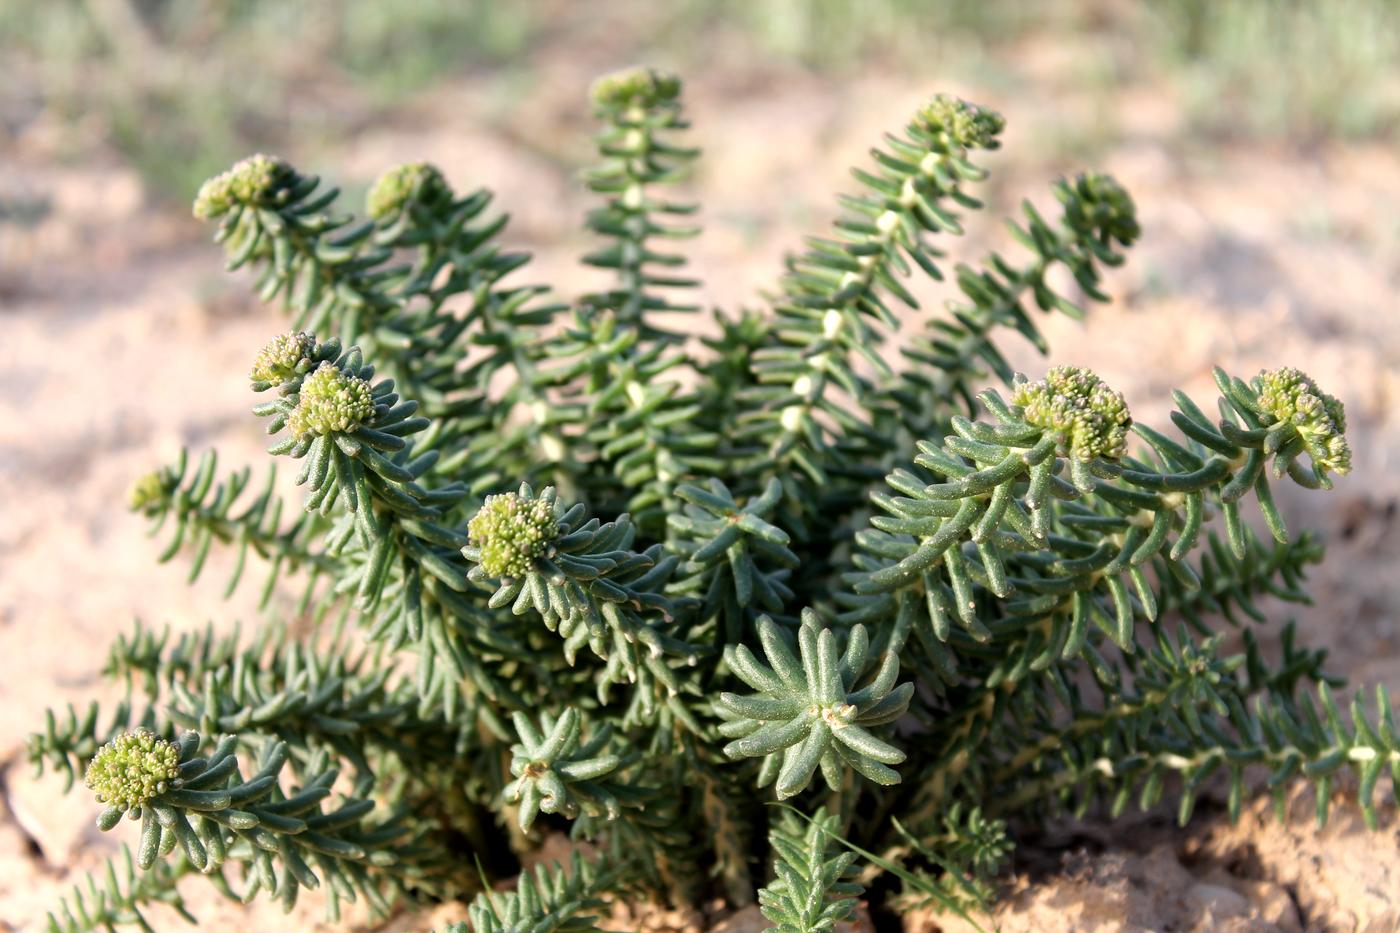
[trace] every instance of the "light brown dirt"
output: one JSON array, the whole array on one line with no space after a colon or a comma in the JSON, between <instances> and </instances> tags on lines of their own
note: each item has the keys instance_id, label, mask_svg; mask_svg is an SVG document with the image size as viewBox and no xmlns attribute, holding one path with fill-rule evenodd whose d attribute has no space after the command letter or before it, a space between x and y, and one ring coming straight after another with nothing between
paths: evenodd
<instances>
[{"instance_id":1,"label":"light brown dirt","mask_svg":"<svg viewBox=\"0 0 1400 933\"><path fill-rule=\"evenodd\" d=\"M0 689L4 804L0 809L0 929L32 929L60 894L113 849L112 834L97 833L87 797L30 777L22 749L45 707L105 695L95 675L109 639L135 616L181 628L257 618L250 587L223 603L217 561L196 586L185 587L180 564L151 569L158 547L123 508L126 484L183 446L220 448L227 466L265 462L243 379L249 354L281 326L277 312L251 305L192 223L149 209L138 179L113 163L59 169L46 139L24 139L0 157L0 186L51 200L51 214L33 227L0 226ZM1206 396L1212 362L1246 376L1265 365L1299 364L1347 403L1358 468L1328 498L1289 496L1283 506L1295 525L1319 527L1333 542L1328 566L1316 574L1317 605L1297 612L1307 642L1332 646L1333 668L1361 683L1385 682L1400 696L1398 476L1400 452L1400 329L1392 298L1400 271L1400 168L1393 153L1365 148L1297 154L1255 149L1200 155L1174 143L1170 101L1126 97L1117 118L1127 137L1096 160L1135 192L1147 232L1128 269L1112 280L1119 301L1081 325L1060 319L1046 324L1059 361L1091 364L1128 396L1140 418L1161 420L1173 386ZM1057 827L1020 863L992 922L1007 930L1400 930L1400 835L1393 817L1375 834L1340 805L1325 830L1312 828L1305 799L1285 827L1254 805L1234 828L1207 804L1189 832L1164 828L1155 817ZM848 166L930 88L873 77L836 86L811 80L729 82L718 73L692 83L693 111L707 157L697 181L708 230L694 252L708 302L753 304L803 229L821 229ZM510 117L492 113L488 89L469 82L448 88L388 126L364 133L349 152L287 154L360 183L395 159L431 158L457 183L492 186L515 219L508 238L537 252L529 278L558 281L572 294L592 283L573 263L585 244L575 225L586 203L571 175L586 127L579 95L588 75L616 63L573 61L545 68ZM1043 99L997 101L1010 119L1006 155L994 157L993 202L1005 206L1027 192L1044 205L1048 183L1066 166L1036 131L1078 112L1047 83ZM223 905L197 883L184 886L208 929L321 930L314 896L289 920L265 905L245 910ZM425 917L395 919L388 930L423 930L465 916L452 906ZM749 910L714 927L734 931L760 928ZM684 929L698 917L658 917L647 929ZM1046 365L1022 348L1015 359L1033 374ZM910 929L939 929L934 920L912 917ZM159 915L156 929L178 929L172 916Z\"/></svg>"}]
</instances>

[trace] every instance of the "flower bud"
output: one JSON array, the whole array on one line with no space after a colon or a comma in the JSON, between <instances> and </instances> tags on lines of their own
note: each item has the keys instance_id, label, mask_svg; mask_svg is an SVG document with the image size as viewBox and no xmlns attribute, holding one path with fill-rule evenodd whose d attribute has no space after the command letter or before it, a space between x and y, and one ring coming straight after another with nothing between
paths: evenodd
<instances>
[{"instance_id":1,"label":"flower bud","mask_svg":"<svg viewBox=\"0 0 1400 933\"><path fill-rule=\"evenodd\" d=\"M1113 460L1121 458L1125 453L1127 428L1133 423L1124 397L1110 388L1095 374L1087 369L1071 366L1060 366L1050 369L1043 381L1018 384L1012 397L1013 403L1024 408L1023 416L1028 424L1062 434L1061 453L1082 461L1098 458Z\"/></svg>"},{"instance_id":2,"label":"flower bud","mask_svg":"<svg viewBox=\"0 0 1400 933\"><path fill-rule=\"evenodd\" d=\"M1005 120L999 113L950 95L940 94L929 101L916 115L916 122L924 130L941 138L949 149L991 149L997 146L997 137L1005 126Z\"/></svg>"},{"instance_id":3,"label":"flower bud","mask_svg":"<svg viewBox=\"0 0 1400 933\"><path fill-rule=\"evenodd\" d=\"M487 497L483 506L468 524L469 544L479 549L482 570L494 577L518 577L528 573L535 559L542 555L559 532L552 501L545 499L534 499L512 492Z\"/></svg>"},{"instance_id":4,"label":"flower bud","mask_svg":"<svg viewBox=\"0 0 1400 933\"><path fill-rule=\"evenodd\" d=\"M173 743L160 738L143 729L121 734L100 748L88 766L85 781L99 801L121 810L129 810L143 806L148 800L166 791L170 783L179 777L179 748Z\"/></svg>"},{"instance_id":5,"label":"flower bud","mask_svg":"<svg viewBox=\"0 0 1400 933\"><path fill-rule=\"evenodd\" d=\"M1111 175L1092 172L1078 175L1072 182L1062 182L1058 193L1065 206L1067 223L1073 230L1104 240L1115 240L1124 246L1133 243L1142 231L1136 216L1135 204L1129 194Z\"/></svg>"},{"instance_id":6,"label":"flower bud","mask_svg":"<svg viewBox=\"0 0 1400 933\"><path fill-rule=\"evenodd\" d=\"M632 107L648 109L672 103L680 96L681 80L673 74L643 67L637 67L616 72L598 79L592 87L591 95L596 107L605 110L622 110Z\"/></svg>"},{"instance_id":7,"label":"flower bud","mask_svg":"<svg viewBox=\"0 0 1400 933\"><path fill-rule=\"evenodd\" d=\"M176 488L172 477L166 470L154 470L139 477L130 487L128 493L128 506L132 512L145 512L166 498Z\"/></svg>"},{"instance_id":8,"label":"flower bud","mask_svg":"<svg viewBox=\"0 0 1400 933\"><path fill-rule=\"evenodd\" d=\"M1337 398L1322 391L1310 377L1292 366L1263 371L1253 380L1260 412L1278 422L1290 423L1297 431L1315 465L1322 469L1344 475L1351 470L1351 451L1345 438L1346 422L1344 406Z\"/></svg>"},{"instance_id":9,"label":"flower bud","mask_svg":"<svg viewBox=\"0 0 1400 933\"><path fill-rule=\"evenodd\" d=\"M292 380L306 371L315 352L317 344L314 335L302 332L291 332L274 337L259 352L250 373L250 379L254 387L279 385Z\"/></svg>"},{"instance_id":10,"label":"flower bud","mask_svg":"<svg viewBox=\"0 0 1400 933\"><path fill-rule=\"evenodd\" d=\"M228 170L208 180L201 186L193 206L193 213L196 218L206 220L220 217L236 206L258 206L268 201L272 194L294 175L292 167L280 159L261 154L256 154L238 162Z\"/></svg>"},{"instance_id":11,"label":"flower bud","mask_svg":"<svg viewBox=\"0 0 1400 933\"><path fill-rule=\"evenodd\" d=\"M375 407L369 383L363 379L347 374L330 361L323 361L318 368L303 380L300 390L298 403L289 416L287 424L290 432L297 437L322 436L334 433L349 433L374 416Z\"/></svg>"},{"instance_id":12,"label":"flower bud","mask_svg":"<svg viewBox=\"0 0 1400 933\"><path fill-rule=\"evenodd\" d=\"M389 169L380 176L369 191L366 201L366 210L370 217L378 221L393 217L416 202L429 203L441 200L452 200L451 188L436 167L427 162L413 162L399 165Z\"/></svg>"}]
</instances>

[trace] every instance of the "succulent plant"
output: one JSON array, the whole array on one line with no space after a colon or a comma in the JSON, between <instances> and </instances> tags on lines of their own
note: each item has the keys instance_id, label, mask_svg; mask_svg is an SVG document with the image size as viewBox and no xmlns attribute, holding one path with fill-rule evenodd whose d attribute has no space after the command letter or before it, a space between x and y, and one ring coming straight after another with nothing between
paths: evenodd
<instances>
[{"instance_id":1,"label":"succulent plant","mask_svg":"<svg viewBox=\"0 0 1400 933\"><path fill-rule=\"evenodd\" d=\"M459 193L436 167L416 161L389 169L368 193L368 221L356 221L331 189L283 161L256 155L206 183L195 204L230 258L292 322L256 355L249 375L275 456L295 462L306 509L289 516L273 476L251 490L247 469L220 478L213 453L151 472L134 485L129 504L166 537L161 560L188 553L194 578L217 549L232 551L230 591L261 562L263 602L284 624L174 638L143 627L119 638L106 671L129 690L118 709L54 712L29 744L30 760L71 780L84 767L108 831L128 812L141 821L133 856L54 912L53 927L74 932L142 922L147 903L181 903L175 881L198 870L244 899L266 894L289 906L318 885L330 906L470 897L474 930L593 930L611 897L753 903L781 930L833 930L864 896L891 910L918 903L960 913L987 900L1022 827L1059 810L1155 804L1171 787L1183 820L1209 777L1223 773L1235 814L1257 770L1277 789L1309 781L1325 816L1335 779L1354 771L1368 820L1384 775L1400 776L1400 742L1388 696L1338 709L1321 653L1298 647L1290 626L1272 664L1249 628L1307 595L1303 577L1323 543L1288 529L1273 485L1324 489L1351 467L1343 405L1296 368L1269 369L1248 382L1218 370L1210 406L1177 392L1170 433L1133 420L1125 397L1081 366L1018 375L999 347L1011 333L1045 350L1040 314L1083 315L1142 233L1131 196L1108 175L1083 172L1051 186L1052 213L1028 200L1010 226L1020 252L951 261L1005 124L996 112L949 96L933 97L872 153L829 233L790 257L763 310L704 316L684 267L696 207L673 193L695 161L677 77L634 68L594 85L598 164L585 175L599 289L567 300L512 276L529 258L504 246L506 226L483 189ZM547 832L567 832L581 844L569 868L543 866L497 891ZM946 280L952 299L924 310L915 281ZM1246 626L1243 649L1227 649L1221 624Z\"/></svg>"}]
</instances>

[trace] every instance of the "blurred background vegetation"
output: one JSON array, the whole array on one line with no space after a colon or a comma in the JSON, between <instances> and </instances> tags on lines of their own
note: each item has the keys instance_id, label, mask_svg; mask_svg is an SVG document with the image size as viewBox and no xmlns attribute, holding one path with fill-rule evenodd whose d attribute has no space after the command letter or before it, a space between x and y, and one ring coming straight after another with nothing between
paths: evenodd
<instances>
[{"instance_id":1,"label":"blurred background vegetation","mask_svg":"<svg viewBox=\"0 0 1400 933\"><path fill-rule=\"evenodd\" d=\"M1394 140L1400 125L1400 1L1382 0L1165 0L1159 2L966 0L620 0L604 3L573 0L0 0L0 49L6 77L0 87L0 142L40 119L61 128L60 157L82 160L98 150L129 162L157 198L186 203L201 180L252 149L282 149L290 139L333 146L462 76L497 79L503 98L553 56L602 47L617 65L643 59L691 74L722 67L734 81L805 79L832 82L883 71L1001 88L1008 95L1044 77L1033 61L1053 54L1055 79L1091 102L1143 88L1172 97L1179 146L1210 147L1242 142L1308 147L1336 139ZM1090 106L1088 124L1074 133L1077 147L1112 144L1118 129L1110 111Z\"/></svg>"}]
</instances>

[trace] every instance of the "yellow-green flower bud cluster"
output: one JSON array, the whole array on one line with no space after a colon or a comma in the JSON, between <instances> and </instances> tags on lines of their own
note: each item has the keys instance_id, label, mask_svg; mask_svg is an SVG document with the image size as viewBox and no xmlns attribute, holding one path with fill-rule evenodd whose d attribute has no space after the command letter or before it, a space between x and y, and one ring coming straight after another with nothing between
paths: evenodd
<instances>
[{"instance_id":1,"label":"yellow-green flower bud cluster","mask_svg":"<svg viewBox=\"0 0 1400 933\"><path fill-rule=\"evenodd\" d=\"M518 577L528 573L535 559L541 556L559 532L552 501L545 499L531 499L512 492L487 497L482 507L468 524L469 543L480 550L480 567L493 577Z\"/></svg>"},{"instance_id":2,"label":"yellow-green flower bud cluster","mask_svg":"<svg viewBox=\"0 0 1400 933\"><path fill-rule=\"evenodd\" d=\"M305 372L316 350L317 343L314 335L302 332L290 332L275 337L260 350L250 372L250 380L255 385L279 385L289 381Z\"/></svg>"},{"instance_id":3,"label":"yellow-green flower bud cluster","mask_svg":"<svg viewBox=\"0 0 1400 933\"><path fill-rule=\"evenodd\" d=\"M297 437L318 436L351 432L374 416L375 407L369 383L361 378L345 373L333 363L326 361L302 381L297 405L289 415L287 425L290 432Z\"/></svg>"},{"instance_id":4,"label":"yellow-green flower bud cluster","mask_svg":"<svg viewBox=\"0 0 1400 933\"><path fill-rule=\"evenodd\" d=\"M163 501L174 489L172 478L165 470L154 470L139 477L131 486L128 492L128 504L131 511L140 512Z\"/></svg>"},{"instance_id":5,"label":"yellow-green flower bud cluster","mask_svg":"<svg viewBox=\"0 0 1400 933\"><path fill-rule=\"evenodd\" d=\"M1075 230L1088 234L1097 234L1125 245L1133 243L1142 231L1136 216L1136 206L1130 195L1111 175L1092 172L1078 175L1072 182L1065 182L1061 197L1066 206L1066 222Z\"/></svg>"},{"instance_id":6,"label":"yellow-green flower bud cluster","mask_svg":"<svg viewBox=\"0 0 1400 933\"><path fill-rule=\"evenodd\" d=\"M1024 408L1023 416L1028 424L1062 434L1061 454L1083 461L1099 458L1113 460L1121 458L1126 451L1126 433L1132 422L1125 399L1089 370L1072 366L1061 366L1050 369L1043 381L1018 384L1012 398L1013 403Z\"/></svg>"},{"instance_id":7,"label":"yellow-green flower bud cluster","mask_svg":"<svg viewBox=\"0 0 1400 933\"><path fill-rule=\"evenodd\" d=\"M1322 391L1310 377L1292 366L1263 371L1254 379L1259 409L1277 421L1292 425L1297 431L1314 463L1324 470L1345 474L1351 469L1351 450L1345 437L1346 423L1344 406L1337 398Z\"/></svg>"},{"instance_id":8,"label":"yellow-green flower bud cluster","mask_svg":"<svg viewBox=\"0 0 1400 933\"><path fill-rule=\"evenodd\" d=\"M122 810L128 810L142 806L153 797L165 792L180 773L178 747L146 730L138 730L120 735L100 748L88 766L85 781L99 801Z\"/></svg>"},{"instance_id":9,"label":"yellow-green flower bud cluster","mask_svg":"<svg viewBox=\"0 0 1400 933\"><path fill-rule=\"evenodd\" d=\"M619 71L600 78L593 84L591 94L593 101L598 107L611 110L621 110L631 107L647 109L674 102L680 96L681 80L673 74L652 69L639 67Z\"/></svg>"},{"instance_id":10,"label":"yellow-green flower bud cluster","mask_svg":"<svg viewBox=\"0 0 1400 933\"><path fill-rule=\"evenodd\" d=\"M382 220L397 214L416 201L428 202L451 196L451 189L437 168L426 162L411 162L392 167L379 177L368 193L366 203L367 212L374 220Z\"/></svg>"},{"instance_id":11,"label":"yellow-green flower bud cluster","mask_svg":"<svg viewBox=\"0 0 1400 933\"><path fill-rule=\"evenodd\" d=\"M237 205L257 205L265 201L292 173L291 167L281 159L261 154L256 154L240 161L226 171L206 181L201 187L194 202L193 213L196 218L207 220L221 216Z\"/></svg>"},{"instance_id":12,"label":"yellow-green flower bud cluster","mask_svg":"<svg viewBox=\"0 0 1400 933\"><path fill-rule=\"evenodd\" d=\"M951 95L941 94L931 99L919 112L916 119L922 128L933 134L941 136L948 148L975 149L995 148L996 138L1005 126L1004 118L997 112L974 104Z\"/></svg>"}]
</instances>

